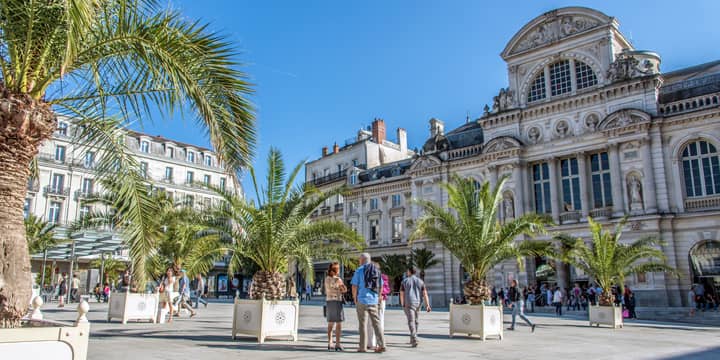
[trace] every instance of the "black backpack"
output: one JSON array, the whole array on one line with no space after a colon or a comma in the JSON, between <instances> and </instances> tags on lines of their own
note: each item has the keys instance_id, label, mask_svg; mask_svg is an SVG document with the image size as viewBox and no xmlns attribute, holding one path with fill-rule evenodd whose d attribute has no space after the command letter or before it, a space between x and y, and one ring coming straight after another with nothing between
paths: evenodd
<instances>
[{"instance_id":1,"label":"black backpack","mask_svg":"<svg viewBox=\"0 0 720 360\"><path fill-rule=\"evenodd\" d=\"M382 286L381 274L377 267L371 263L370 264L365 265L364 272L364 277L365 287L369 289L377 294L381 294Z\"/></svg>"}]
</instances>

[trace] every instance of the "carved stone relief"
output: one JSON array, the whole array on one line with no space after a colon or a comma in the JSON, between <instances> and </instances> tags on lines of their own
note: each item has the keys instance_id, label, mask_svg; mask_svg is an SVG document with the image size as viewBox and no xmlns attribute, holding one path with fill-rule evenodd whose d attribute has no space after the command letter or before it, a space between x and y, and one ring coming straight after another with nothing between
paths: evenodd
<instances>
[{"instance_id":1,"label":"carved stone relief","mask_svg":"<svg viewBox=\"0 0 720 360\"><path fill-rule=\"evenodd\" d=\"M643 198L641 178L639 174L633 173L628 176L627 181L628 197L631 211L637 211L643 209Z\"/></svg>"},{"instance_id":2,"label":"carved stone relief","mask_svg":"<svg viewBox=\"0 0 720 360\"><path fill-rule=\"evenodd\" d=\"M498 95L493 98L493 104L492 111L495 112L503 111L511 108L515 105L514 102L514 91L507 88L501 88Z\"/></svg>"},{"instance_id":3,"label":"carved stone relief","mask_svg":"<svg viewBox=\"0 0 720 360\"><path fill-rule=\"evenodd\" d=\"M512 50L509 54L513 54L544 45L561 39L570 36L586 31L599 26L599 23L595 20L585 16L575 15L576 16L567 15L553 18L537 26L526 34Z\"/></svg>"},{"instance_id":4,"label":"carved stone relief","mask_svg":"<svg viewBox=\"0 0 720 360\"><path fill-rule=\"evenodd\" d=\"M534 126L528 129L527 136L530 143L535 144L539 142L541 138L541 131L539 127L535 126Z\"/></svg>"},{"instance_id":5,"label":"carved stone relief","mask_svg":"<svg viewBox=\"0 0 720 360\"><path fill-rule=\"evenodd\" d=\"M654 56L628 52L623 51L617 55L616 59L610 66L607 72L607 77L611 82L627 80L629 79L658 73L659 60Z\"/></svg>"},{"instance_id":6,"label":"carved stone relief","mask_svg":"<svg viewBox=\"0 0 720 360\"><path fill-rule=\"evenodd\" d=\"M504 219L511 219L515 217L514 208L514 200L513 195L512 193L508 191L503 194L503 211Z\"/></svg>"},{"instance_id":7,"label":"carved stone relief","mask_svg":"<svg viewBox=\"0 0 720 360\"><path fill-rule=\"evenodd\" d=\"M584 120L584 124L587 129L591 131L592 131L596 130L598 123L599 125L600 120L598 115L593 113L588 115L587 115Z\"/></svg>"},{"instance_id":8,"label":"carved stone relief","mask_svg":"<svg viewBox=\"0 0 720 360\"><path fill-rule=\"evenodd\" d=\"M566 120L561 120L556 123L554 128L556 134L559 138L563 138L569 135L571 131L570 126Z\"/></svg>"}]
</instances>

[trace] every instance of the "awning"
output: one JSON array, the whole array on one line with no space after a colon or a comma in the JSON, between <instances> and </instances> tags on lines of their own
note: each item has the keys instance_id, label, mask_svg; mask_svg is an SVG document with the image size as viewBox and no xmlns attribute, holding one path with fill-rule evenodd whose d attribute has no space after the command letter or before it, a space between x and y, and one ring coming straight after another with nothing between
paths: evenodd
<instances>
[{"instance_id":1,"label":"awning","mask_svg":"<svg viewBox=\"0 0 720 360\"><path fill-rule=\"evenodd\" d=\"M87 258L100 257L101 254L114 253L124 249L125 247L122 240L118 234L112 233L83 232L74 234L66 241L48 250L47 255L47 260L70 260L73 255L73 245L74 247L74 254L75 258ZM32 254L32 259L43 259L44 253Z\"/></svg>"}]
</instances>

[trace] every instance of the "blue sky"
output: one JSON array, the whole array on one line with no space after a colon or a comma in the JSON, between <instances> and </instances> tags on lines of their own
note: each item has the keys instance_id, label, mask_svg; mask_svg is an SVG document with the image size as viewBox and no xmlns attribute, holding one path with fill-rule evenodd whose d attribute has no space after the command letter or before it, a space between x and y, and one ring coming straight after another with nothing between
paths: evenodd
<instances>
[{"instance_id":1,"label":"blue sky","mask_svg":"<svg viewBox=\"0 0 720 360\"><path fill-rule=\"evenodd\" d=\"M270 146L280 147L289 165L319 157L322 148L352 137L360 127L369 125L375 116L385 119L390 140L395 138L395 127L407 128L410 147L420 147L428 135L428 121L432 116L444 120L448 130L461 125L468 113L475 120L500 88L507 86L506 67L499 54L513 35L527 22L546 11L565 6L585 6L597 9L618 19L621 30L637 49L656 51L662 58L661 71L667 71L720 59L720 29L717 25L720 1L447 1L313 1L175 0L171 3L189 18L211 23L211 29L221 31L235 43L257 92L252 98L257 107L259 137L255 161L258 174L265 174L264 161ZM207 147L207 142L190 120L166 122L155 120L144 124L143 131ZM247 177L244 183L249 196L251 187Z\"/></svg>"}]
</instances>

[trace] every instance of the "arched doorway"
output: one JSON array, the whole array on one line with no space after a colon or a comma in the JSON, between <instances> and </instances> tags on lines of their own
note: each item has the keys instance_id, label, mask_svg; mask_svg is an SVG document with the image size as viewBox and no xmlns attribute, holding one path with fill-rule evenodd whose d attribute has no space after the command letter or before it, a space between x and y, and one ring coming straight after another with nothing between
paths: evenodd
<instances>
[{"instance_id":1,"label":"arched doorway","mask_svg":"<svg viewBox=\"0 0 720 360\"><path fill-rule=\"evenodd\" d=\"M720 288L720 241L707 240L696 244L690 251L689 255L691 267L693 283L703 285L705 291L715 295Z\"/></svg>"}]
</instances>

